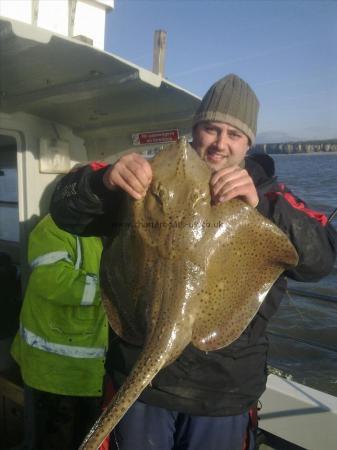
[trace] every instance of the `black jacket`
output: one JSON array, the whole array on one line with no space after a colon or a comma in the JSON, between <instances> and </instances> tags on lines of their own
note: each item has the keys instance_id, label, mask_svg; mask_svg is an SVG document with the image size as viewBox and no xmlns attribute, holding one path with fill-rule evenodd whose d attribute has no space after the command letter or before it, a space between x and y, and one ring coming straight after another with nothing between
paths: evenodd
<instances>
[{"instance_id":1,"label":"black jacket","mask_svg":"<svg viewBox=\"0 0 337 450\"><path fill-rule=\"evenodd\" d=\"M196 415L218 416L239 414L249 409L257 400L264 391L266 384L266 366L268 343L265 331L269 320L277 310L286 288L286 275L298 281L315 281L328 274L332 269L336 255L336 233L325 216L311 210L273 177L267 175L263 167L252 158L247 157L245 161L246 169L253 179L259 195L258 211L270 219L288 235L299 255L299 263L297 267L280 277L276 282L254 318L241 336L229 346L220 350L205 353L189 345L174 363L161 370L152 383L140 396L140 400L156 406ZM107 191L101 180L106 168L95 166L84 167L67 175L59 183L51 201L51 214L56 223L67 231L81 235L92 235L111 236L115 230L113 224L119 221L120 204L123 200L124 193ZM112 333L106 365L107 372L111 374L116 386L119 387L130 371L139 354L141 349L125 342Z\"/></svg>"}]
</instances>

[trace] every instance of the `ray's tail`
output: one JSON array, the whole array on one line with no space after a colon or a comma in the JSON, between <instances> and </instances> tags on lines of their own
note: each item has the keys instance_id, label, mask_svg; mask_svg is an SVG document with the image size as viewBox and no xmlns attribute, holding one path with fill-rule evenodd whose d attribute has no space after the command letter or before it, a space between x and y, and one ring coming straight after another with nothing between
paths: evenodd
<instances>
[{"instance_id":1,"label":"ray's tail","mask_svg":"<svg viewBox=\"0 0 337 450\"><path fill-rule=\"evenodd\" d=\"M94 424L78 450L97 450L108 434L112 431L128 410L160 370L169 362L176 358L181 351L186 347L191 338L185 339L176 346L172 344L172 330L167 329L165 333L161 332L159 336L153 335L151 339L145 346L138 360L132 370L130 374L117 392L108 406Z\"/></svg>"},{"instance_id":2,"label":"ray's tail","mask_svg":"<svg viewBox=\"0 0 337 450\"><path fill-rule=\"evenodd\" d=\"M123 384L117 392L108 406L94 424L78 450L97 450L105 438L114 428L122 418L130 407L137 399L142 392L163 366L165 362L160 354L159 358L154 355L150 356L144 353L136 363L132 371Z\"/></svg>"}]
</instances>

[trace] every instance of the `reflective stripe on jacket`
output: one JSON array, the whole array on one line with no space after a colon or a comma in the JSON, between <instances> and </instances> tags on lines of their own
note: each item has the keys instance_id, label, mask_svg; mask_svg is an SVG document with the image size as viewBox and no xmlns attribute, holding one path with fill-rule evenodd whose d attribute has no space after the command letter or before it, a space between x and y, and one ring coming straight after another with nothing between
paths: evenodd
<instances>
[{"instance_id":1,"label":"reflective stripe on jacket","mask_svg":"<svg viewBox=\"0 0 337 450\"><path fill-rule=\"evenodd\" d=\"M33 230L29 239L28 260L32 270L27 287L20 317L20 329L15 338L12 348L12 354L20 366L24 382L35 389L59 394L79 396L100 396L102 391L102 381L104 373L104 364L108 335L107 320L101 302L98 278L102 244L98 237L77 237L58 228L48 214Z\"/></svg>"}]
</instances>

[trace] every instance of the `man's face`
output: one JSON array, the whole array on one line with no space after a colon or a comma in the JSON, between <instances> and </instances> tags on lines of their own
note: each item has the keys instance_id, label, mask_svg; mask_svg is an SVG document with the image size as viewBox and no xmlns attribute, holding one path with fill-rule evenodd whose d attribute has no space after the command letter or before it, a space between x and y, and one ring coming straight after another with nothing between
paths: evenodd
<instances>
[{"instance_id":1,"label":"man's face","mask_svg":"<svg viewBox=\"0 0 337 450\"><path fill-rule=\"evenodd\" d=\"M247 136L242 132L233 126L226 123L209 121L207 122L201 122L196 125L193 131L193 138L192 145L201 158L205 161L212 171L216 172L223 168L238 165L244 158L249 148L249 141Z\"/></svg>"}]
</instances>

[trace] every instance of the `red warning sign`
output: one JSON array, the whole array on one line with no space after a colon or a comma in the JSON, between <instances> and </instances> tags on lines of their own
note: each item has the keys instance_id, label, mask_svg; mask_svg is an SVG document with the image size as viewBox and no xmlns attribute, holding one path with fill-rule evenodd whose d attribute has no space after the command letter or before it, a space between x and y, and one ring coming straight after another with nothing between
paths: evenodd
<instances>
[{"instance_id":1,"label":"red warning sign","mask_svg":"<svg viewBox=\"0 0 337 450\"><path fill-rule=\"evenodd\" d=\"M172 129L170 130L157 131L137 133L132 135L133 145L139 145L156 144L172 142L176 142L179 138L179 129Z\"/></svg>"}]
</instances>

